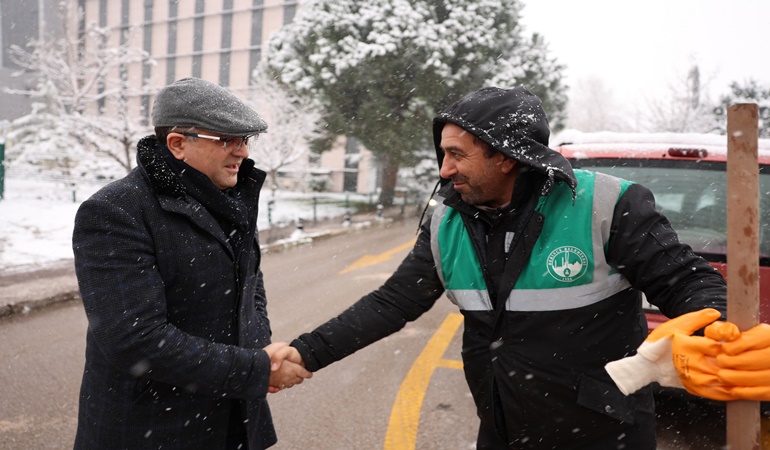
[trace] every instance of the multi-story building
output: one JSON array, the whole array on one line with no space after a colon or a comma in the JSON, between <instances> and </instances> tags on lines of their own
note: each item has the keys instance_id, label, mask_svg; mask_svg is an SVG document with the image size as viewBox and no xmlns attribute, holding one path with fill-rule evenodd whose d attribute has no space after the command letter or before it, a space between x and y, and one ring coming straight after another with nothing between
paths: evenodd
<instances>
[{"instance_id":1,"label":"multi-story building","mask_svg":"<svg viewBox=\"0 0 770 450\"><path fill-rule=\"evenodd\" d=\"M33 39L42 39L48 34L60 34L62 30L60 19L55 0L0 0L0 95L2 102L0 108L0 121L12 120L30 112L30 100L20 95L4 95L4 89L23 89L27 87L28 78L13 76L20 68L14 63L11 52L11 46L25 47L28 42Z\"/></svg>"},{"instance_id":2,"label":"multi-story building","mask_svg":"<svg viewBox=\"0 0 770 450\"><path fill-rule=\"evenodd\" d=\"M154 60L154 64L133 63L124 68L129 85L136 94L129 100L129 108L145 123L149 123L153 95L160 88L178 79L191 76L198 77L226 86L236 93L244 93L249 87L252 71L265 56L265 49L272 33L292 21L301 5L295 0L69 0L72 13L66 27L61 26L62 17L56 7L57 0L0 0L0 42L3 52L0 62L0 81L5 86L24 82L9 75L14 68L6 50L10 44L23 46L32 38L42 38L47 34L62 33L62 29L82 35L90 23L108 31L108 42L90 44L117 47L124 43L145 51ZM288 182L292 174L311 172L329 175L333 191L372 192L376 183L376 171L374 160L369 152L343 137L338 139L333 149L312 161L306 160L286 170ZM13 96L19 107L3 108L0 119L13 119L26 113L29 109L20 96Z\"/></svg>"}]
</instances>

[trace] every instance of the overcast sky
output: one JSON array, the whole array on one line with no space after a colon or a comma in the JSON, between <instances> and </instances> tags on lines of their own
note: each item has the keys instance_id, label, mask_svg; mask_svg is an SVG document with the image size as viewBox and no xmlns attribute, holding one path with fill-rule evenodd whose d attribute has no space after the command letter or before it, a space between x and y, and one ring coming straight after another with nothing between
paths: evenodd
<instances>
[{"instance_id":1,"label":"overcast sky","mask_svg":"<svg viewBox=\"0 0 770 450\"><path fill-rule=\"evenodd\" d=\"M527 31L541 33L548 43L551 55L566 66L567 83L573 87L582 79L594 76L603 79L616 97L624 101L635 102L654 97L656 92L667 92L669 86L685 76L688 69L695 63L699 64L702 81L707 82L713 100L728 90L730 82L752 78L770 87L770 0L656 0L634 1L602 0L523 0L522 20Z\"/></svg>"}]
</instances>

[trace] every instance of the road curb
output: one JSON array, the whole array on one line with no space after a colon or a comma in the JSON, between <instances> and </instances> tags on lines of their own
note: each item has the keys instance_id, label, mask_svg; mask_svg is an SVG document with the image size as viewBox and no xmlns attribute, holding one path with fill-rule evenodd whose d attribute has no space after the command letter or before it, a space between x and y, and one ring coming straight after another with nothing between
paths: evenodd
<instances>
[{"instance_id":1,"label":"road curb","mask_svg":"<svg viewBox=\"0 0 770 450\"><path fill-rule=\"evenodd\" d=\"M0 305L0 319L10 317L19 314L24 314L50 306L71 301L81 301L79 290L64 292L38 299L18 302L13 302Z\"/></svg>"}]
</instances>

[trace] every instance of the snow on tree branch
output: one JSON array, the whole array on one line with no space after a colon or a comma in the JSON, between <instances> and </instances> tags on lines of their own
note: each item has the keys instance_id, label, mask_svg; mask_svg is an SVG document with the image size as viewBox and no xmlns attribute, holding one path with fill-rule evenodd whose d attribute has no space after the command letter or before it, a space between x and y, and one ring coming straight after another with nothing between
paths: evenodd
<instances>
[{"instance_id":1,"label":"snow on tree branch","mask_svg":"<svg viewBox=\"0 0 770 450\"><path fill-rule=\"evenodd\" d=\"M271 73L300 94L321 103L332 132L354 137L374 154L384 173L393 175L382 179L383 204L389 204L399 166L416 164L419 150L432 146L430 121L437 111L471 91L493 84L509 88L522 83L541 98L555 128L563 126L566 97L561 66L548 56L546 43L537 36L526 38L519 24L520 0L316 0L306 3L294 21L281 29L270 39L267 59Z\"/></svg>"},{"instance_id":2,"label":"snow on tree branch","mask_svg":"<svg viewBox=\"0 0 770 450\"><path fill-rule=\"evenodd\" d=\"M153 62L145 51L130 46L131 36L136 30L123 30L120 45L111 45L111 30L89 24L81 37L76 37L67 27L71 13L69 4L62 4L64 31L62 38L47 37L42 40L31 40L25 48L11 46L11 58L21 68L14 75L30 77L33 81L28 89L5 89L9 93L28 96L35 101L30 115L13 120L10 138L13 142L9 154L10 170L21 169L23 160L29 170L40 169L45 166L47 171L57 169L62 177L102 177L106 175L93 172L95 160L101 161L102 171L117 176L130 170L133 165L133 148L139 137L150 132L149 128L141 125L141 118L131 115L130 100L148 92L130 89L127 80L127 68L133 65L152 64ZM83 161L89 169L74 170Z\"/></svg>"},{"instance_id":3,"label":"snow on tree branch","mask_svg":"<svg viewBox=\"0 0 770 450\"><path fill-rule=\"evenodd\" d=\"M744 103L757 103L759 110L758 124L759 128L758 132L759 138L770 138L770 86L762 85L756 80L750 79L741 83L735 82L731 83L729 93L721 97L719 103L713 110L713 130L722 134L727 134L727 108L733 104Z\"/></svg>"},{"instance_id":4,"label":"snow on tree branch","mask_svg":"<svg viewBox=\"0 0 770 450\"><path fill-rule=\"evenodd\" d=\"M307 157L310 147L310 142L321 137L322 118L317 109L308 102L290 92L287 88L265 74L261 67L254 71L250 92L247 103L260 114L268 124L268 131L260 136L250 148L250 157L255 160L258 167L269 173L273 190L277 185L277 175L280 170L294 164Z\"/></svg>"}]
</instances>

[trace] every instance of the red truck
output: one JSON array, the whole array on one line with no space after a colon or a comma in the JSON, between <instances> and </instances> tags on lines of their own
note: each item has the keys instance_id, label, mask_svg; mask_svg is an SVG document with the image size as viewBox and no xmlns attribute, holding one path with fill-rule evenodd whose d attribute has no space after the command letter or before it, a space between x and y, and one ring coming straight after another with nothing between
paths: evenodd
<instances>
[{"instance_id":1,"label":"red truck","mask_svg":"<svg viewBox=\"0 0 770 450\"><path fill-rule=\"evenodd\" d=\"M555 137L567 142L558 143L553 147L569 159L574 168L598 171L643 184L655 194L657 208L669 219L682 242L689 244L695 252L705 258L726 277L727 209L726 167L727 155L727 136L687 133L584 133L568 131ZM762 322L770 323L770 139L760 139L759 144L760 280L760 317ZM645 311L650 331L666 320L655 307L645 302Z\"/></svg>"}]
</instances>

